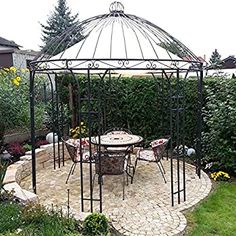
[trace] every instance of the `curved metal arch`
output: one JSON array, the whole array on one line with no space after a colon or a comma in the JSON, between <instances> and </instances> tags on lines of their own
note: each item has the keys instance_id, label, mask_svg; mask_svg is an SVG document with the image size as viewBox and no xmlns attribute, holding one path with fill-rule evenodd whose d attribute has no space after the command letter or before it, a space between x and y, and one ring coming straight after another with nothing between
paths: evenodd
<instances>
[{"instance_id":1,"label":"curved metal arch","mask_svg":"<svg viewBox=\"0 0 236 236\"><path fill-rule=\"evenodd\" d=\"M199 58L193 54L185 45L160 27L143 18L133 15L124 13L123 6L120 2L113 2L110 7L110 13L92 17L74 25L57 37L53 39L48 45L49 49L45 49L42 53L37 56L35 60L74 59L110 59L119 59L121 56L115 54L113 49L119 46L119 52L123 52L124 58L122 59L136 59L141 60L152 59L156 60L160 59L165 60L178 59L187 60L190 64L192 60L199 62ZM132 36L132 43L137 44L137 49L140 53L134 51L130 51L130 45L128 36ZM66 42L66 44L62 52L55 56L54 52ZM82 32L83 38L78 42L74 43L74 38ZM81 51L87 46L89 49L90 53L85 54ZM100 51L104 50L105 47L107 51L106 55L103 51L101 56L97 54L98 49ZM67 53L69 49L73 49L73 56ZM103 42L105 38L108 41L100 43L100 37L103 37ZM54 47L56 47L53 53L47 53ZM71 35L75 35L68 43L67 41ZM113 34L116 30L117 32L114 38ZM117 37L121 37L118 40ZM151 52L152 56L149 55Z\"/></svg>"}]
</instances>

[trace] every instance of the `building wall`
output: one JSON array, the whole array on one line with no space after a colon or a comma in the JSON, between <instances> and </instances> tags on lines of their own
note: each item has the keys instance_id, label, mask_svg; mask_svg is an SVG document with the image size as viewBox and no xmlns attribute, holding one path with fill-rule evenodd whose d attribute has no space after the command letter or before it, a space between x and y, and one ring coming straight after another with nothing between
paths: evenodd
<instances>
[{"instance_id":1,"label":"building wall","mask_svg":"<svg viewBox=\"0 0 236 236\"><path fill-rule=\"evenodd\" d=\"M13 55L13 65L17 68L27 68L27 62L28 62L34 59L35 55L33 55L26 53L18 51L19 52L14 52Z\"/></svg>"},{"instance_id":2,"label":"building wall","mask_svg":"<svg viewBox=\"0 0 236 236\"><path fill-rule=\"evenodd\" d=\"M232 69L227 69L213 70L209 70L207 71L206 76L223 76L229 78L234 77L232 76L236 76L236 68Z\"/></svg>"}]
</instances>

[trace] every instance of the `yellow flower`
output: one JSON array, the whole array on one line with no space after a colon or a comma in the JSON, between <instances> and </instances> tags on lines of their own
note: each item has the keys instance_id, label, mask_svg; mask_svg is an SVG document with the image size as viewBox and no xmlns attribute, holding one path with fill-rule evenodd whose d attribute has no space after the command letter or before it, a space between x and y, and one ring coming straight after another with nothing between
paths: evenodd
<instances>
[{"instance_id":1,"label":"yellow flower","mask_svg":"<svg viewBox=\"0 0 236 236\"><path fill-rule=\"evenodd\" d=\"M226 180L230 178L229 174L225 172L221 171L217 171L219 172L214 172L210 174L210 176L213 180L217 181L218 180Z\"/></svg>"},{"instance_id":2,"label":"yellow flower","mask_svg":"<svg viewBox=\"0 0 236 236\"><path fill-rule=\"evenodd\" d=\"M10 67L10 71L14 73L18 70L14 67Z\"/></svg>"},{"instance_id":3,"label":"yellow flower","mask_svg":"<svg viewBox=\"0 0 236 236\"><path fill-rule=\"evenodd\" d=\"M21 85L20 84L16 79L16 78L12 80L12 83L17 86Z\"/></svg>"},{"instance_id":4,"label":"yellow flower","mask_svg":"<svg viewBox=\"0 0 236 236\"><path fill-rule=\"evenodd\" d=\"M19 82L21 81L20 75L19 77L18 75L15 79Z\"/></svg>"}]
</instances>

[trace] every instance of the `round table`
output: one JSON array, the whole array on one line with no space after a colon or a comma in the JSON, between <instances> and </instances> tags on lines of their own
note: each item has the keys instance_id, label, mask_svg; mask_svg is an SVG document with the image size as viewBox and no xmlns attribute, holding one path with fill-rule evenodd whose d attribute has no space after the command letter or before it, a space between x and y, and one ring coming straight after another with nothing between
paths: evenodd
<instances>
[{"instance_id":1,"label":"round table","mask_svg":"<svg viewBox=\"0 0 236 236\"><path fill-rule=\"evenodd\" d=\"M100 138L100 143L99 140L99 136L91 138L91 142L94 144L99 145L99 144L106 147L120 147L131 146L139 143L143 141L143 139L141 136L130 134L111 134L109 135L101 135Z\"/></svg>"}]
</instances>

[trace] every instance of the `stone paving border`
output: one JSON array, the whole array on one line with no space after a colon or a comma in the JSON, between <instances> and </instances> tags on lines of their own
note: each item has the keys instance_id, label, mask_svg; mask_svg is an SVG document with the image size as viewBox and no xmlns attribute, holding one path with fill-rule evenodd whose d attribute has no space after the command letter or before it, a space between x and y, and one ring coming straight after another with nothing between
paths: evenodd
<instances>
[{"instance_id":1,"label":"stone paving border","mask_svg":"<svg viewBox=\"0 0 236 236\"><path fill-rule=\"evenodd\" d=\"M185 231L187 224L186 218L182 212L183 211L193 206L206 197L209 193L211 189L211 182L207 174L202 171L200 180L196 175L194 166L186 164L186 175L187 201L176 204L172 208L170 197L170 178L169 161L164 160L163 162L166 172L167 184L165 184L155 163L139 163L133 185L126 186L126 190L125 200L123 201L121 196L122 190L122 186L119 177L105 176L103 190L104 204L104 212L111 221L114 228L122 234L127 236L158 235L168 236L173 235L183 235ZM67 196L67 188L71 189L71 207L78 217L81 219L88 214L80 213L79 167L77 167L75 174L70 177L69 184L65 186L65 181L72 162L68 161L65 166L55 170L45 161L43 166L44 156L40 161L41 165L37 172L37 189L40 202L47 205L55 204L59 206L66 206ZM26 177L20 185L28 191L31 190L31 177Z\"/></svg>"},{"instance_id":2,"label":"stone paving border","mask_svg":"<svg viewBox=\"0 0 236 236\"><path fill-rule=\"evenodd\" d=\"M8 167L3 182L5 190L12 191L13 189L13 195L17 198L22 202L26 203L27 202L39 202L39 200L38 196L31 191L31 192L25 189L21 188L20 184L21 180L31 175L32 169L32 164L31 159L32 161L31 151L30 151L20 158L20 161L18 161ZM39 148L35 150L36 158L36 170L37 172L47 166L51 166L52 165L53 157L52 155L53 151L53 144L46 144L48 145L43 145L42 148ZM68 159L68 155L66 155L65 157L66 161ZM57 143L55 146L57 151Z\"/></svg>"},{"instance_id":3,"label":"stone paving border","mask_svg":"<svg viewBox=\"0 0 236 236\"><path fill-rule=\"evenodd\" d=\"M195 174L195 167L186 163L186 173L187 201L176 204L173 208L170 203L170 178L169 161L163 161L166 172L167 184L164 183L159 171L154 163L139 163L133 184L126 187L126 195L123 201L121 196L122 188L121 182L117 176L105 176L103 189L104 203L104 212L110 219L115 229L125 236L160 235L166 236L175 235L183 235L187 225L186 217L181 212L193 206L207 196L211 189L211 182L207 174L202 171L200 180ZM82 219L88 215L80 212L79 182L79 167L75 174L70 178L68 186L64 184L71 164L69 160L65 166L59 169L53 170L52 163L52 156L50 153L53 145L49 145L41 149L37 150L37 188L38 196L32 193L31 180L31 176L26 177L31 173L31 158L30 153L20 159L23 159L10 167L5 178L6 187L18 189L22 191L17 195L27 201L39 201L47 206L53 203L59 206L66 206L67 196L67 189L71 188L71 207L76 214L78 218Z\"/></svg>"}]
</instances>

